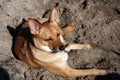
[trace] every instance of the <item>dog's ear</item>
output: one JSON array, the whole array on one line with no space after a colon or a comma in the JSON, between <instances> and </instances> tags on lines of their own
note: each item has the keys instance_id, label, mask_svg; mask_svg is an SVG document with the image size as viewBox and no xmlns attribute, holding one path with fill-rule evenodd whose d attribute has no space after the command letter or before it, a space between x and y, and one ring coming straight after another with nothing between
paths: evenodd
<instances>
[{"instance_id":1,"label":"dog's ear","mask_svg":"<svg viewBox=\"0 0 120 80\"><path fill-rule=\"evenodd\" d=\"M53 8L50 15L50 20L49 18L50 22L56 23L59 23L59 16L57 11L55 7L53 7Z\"/></svg>"},{"instance_id":2,"label":"dog's ear","mask_svg":"<svg viewBox=\"0 0 120 80\"><path fill-rule=\"evenodd\" d=\"M40 29L41 25L37 20L30 18L28 19L28 23L30 30L31 34L35 35L38 34Z\"/></svg>"}]
</instances>

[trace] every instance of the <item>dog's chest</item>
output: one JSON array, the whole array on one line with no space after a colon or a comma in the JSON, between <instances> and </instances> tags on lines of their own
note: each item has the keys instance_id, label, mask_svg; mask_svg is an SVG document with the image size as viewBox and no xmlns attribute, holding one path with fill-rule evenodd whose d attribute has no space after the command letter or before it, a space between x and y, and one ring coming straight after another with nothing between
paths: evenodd
<instances>
[{"instance_id":1,"label":"dog's chest","mask_svg":"<svg viewBox=\"0 0 120 80\"><path fill-rule=\"evenodd\" d=\"M45 62L53 62L57 60L60 60L67 61L68 57L68 54L63 51L58 53L52 54L53 53L49 53L36 49L32 49L32 54L34 57L35 58L40 61Z\"/></svg>"}]
</instances>

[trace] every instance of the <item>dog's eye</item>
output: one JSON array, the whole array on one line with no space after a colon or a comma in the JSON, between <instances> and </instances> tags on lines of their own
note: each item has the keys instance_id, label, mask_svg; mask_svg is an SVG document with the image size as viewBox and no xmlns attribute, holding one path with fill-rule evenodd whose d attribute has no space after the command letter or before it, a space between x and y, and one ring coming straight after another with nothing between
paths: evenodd
<instances>
[{"instance_id":1,"label":"dog's eye","mask_svg":"<svg viewBox=\"0 0 120 80\"><path fill-rule=\"evenodd\" d=\"M47 38L49 39L45 39L45 41L50 41L54 39L51 38Z\"/></svg>"}]
</instances>

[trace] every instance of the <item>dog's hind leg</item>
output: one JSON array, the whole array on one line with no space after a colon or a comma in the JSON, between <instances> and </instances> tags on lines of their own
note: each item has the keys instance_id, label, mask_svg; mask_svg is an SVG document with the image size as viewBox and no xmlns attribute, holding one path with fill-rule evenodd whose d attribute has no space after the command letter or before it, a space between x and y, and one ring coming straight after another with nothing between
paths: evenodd
<instances>
[{"instance_id":1,"label":"dog's hind leg","mask_svg":"<svg viewBox=\"0 0 120 80\"><path fill-rule=\"evenodd\" d=\"M77 70L77 69L73 69L68 66L68 64L66 62L61 62L63 66L60 66L61 65L60 63L56 63L57 65L54 66L54 67L52 66L53 68L49 68L49 71L53 72L53 73L63 76L63 77L81 77L81 76L88 76L88 75L105 75L108 74L108 72L104 70L98 70L98 69L85 69L85 70ZM63 64L64 64L64 65Z\"/></svg>"},{"instance_id":2,"label":"dog's hind leg","mask_svg":"<svg viewBox=\"0 0 120 80\"><path fill-rule=\"evenodd\" d=\"M94 75L104 75L108 74L108 72L104 70L92 69L79 70L70 68L71 67L66 67L65 71L64 69L65 72L63 72L66 78L67 77L75 77L79 76L79 77L83 76Z\"/></svg>"}]
</instances>

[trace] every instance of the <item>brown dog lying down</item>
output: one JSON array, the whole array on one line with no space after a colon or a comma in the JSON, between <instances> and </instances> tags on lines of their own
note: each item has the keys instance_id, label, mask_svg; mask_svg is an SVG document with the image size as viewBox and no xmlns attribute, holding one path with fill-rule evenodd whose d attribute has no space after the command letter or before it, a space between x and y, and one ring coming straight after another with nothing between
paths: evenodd
<instances>
[{"instance_id":1,"label":"brown dog lying down","mask_svg":"<svg viewBox=\"0 0 120 80\"><path fill-rule=\"evenodd\" d=\"M15 53L21 61L22 61L28 64L29 66L34 67L41 67L45 69L49 70L49 71L62 76L65 77L75 77L79 76L96 75L106 75L108 72L104 70L92 69L78 70L70 68L67 63L68 57L68 51L72 50L73 49L89 49L91 46L88 44L82 44L68 43L63 39L63 35L73 30L73 27L69 25L64 28L60 29L59 24L60 23L58 14L56 10L56 8L53 8L51 12L49 20L42 23L39 22L35 19L29 18L27 22L23 25L19 33L16 38L15 43L14 49Z\"/></svg>"}]
</instances>

